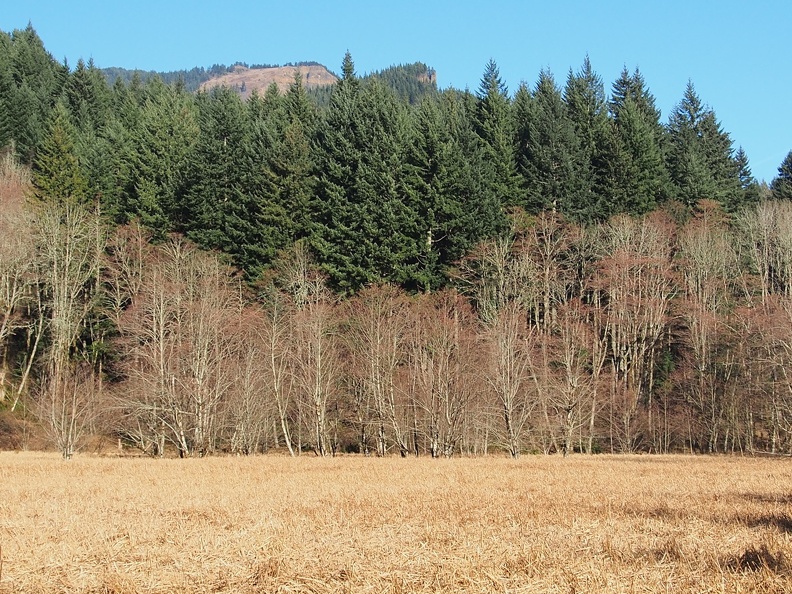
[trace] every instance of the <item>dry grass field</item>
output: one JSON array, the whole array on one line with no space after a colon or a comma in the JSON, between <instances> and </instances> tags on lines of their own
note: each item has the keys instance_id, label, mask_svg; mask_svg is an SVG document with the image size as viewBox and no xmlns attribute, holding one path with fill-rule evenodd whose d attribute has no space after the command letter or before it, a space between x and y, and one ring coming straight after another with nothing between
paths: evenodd
<instances>
[{"instance_id":1,"label":"dry grass field","mask_svg":"<svg viewBox=\"0 0 792 594\"><path fill-rule=\"evenodd\" d=\"M691 457L525 457L517 461L497 458L457 460L269 457L162 460L80 456L67 463L50 453L0 453L0 545L2 549L0 592L234 592L395 593L418 592L760 592L792 592L792 460Z\"/></svg>"}]
</instances>

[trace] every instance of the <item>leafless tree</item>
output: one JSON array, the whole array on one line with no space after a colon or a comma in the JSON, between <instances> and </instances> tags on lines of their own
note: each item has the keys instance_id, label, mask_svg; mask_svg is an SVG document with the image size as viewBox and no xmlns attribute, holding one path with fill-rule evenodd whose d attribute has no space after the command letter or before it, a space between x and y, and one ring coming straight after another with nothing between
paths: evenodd
<instances>
[{"instance_id":1,"label":"leafless tree","mask_svg":"<svg viewBox=\"0 0 792 594\"><path fill-rule=\"evenodd\" d=\"M106 238L99 216L73 203L60 204L40 204L35 213L34 232L43 308L49 341L45 352L40 394L38 404L40 417L46 420L64 458L70 458L77 448L85 425L95 410L94 402L96 391L84 388L91 383L74 361L81 357L77 351L79 338L91 309L95 306L98 296L101 258L105 247Z\"/></svg>"},{"instance_id":2,"label":"leafless tree","mask_svg":"<svg viewBox=\"0 0 792 594\"><path fill-rule=\"evenodd\" d=\"M659 215L637 219L625 216L618 217L602 227L602 255L592 288L603 293L597 302L605 308L607 320L604 325L608 332L608 357L611 369L610 429L612 448L614 443L623 451L634 451L645 436L640 426L641 403L646 402L646 410L651 411L654 380L657 361L667 327L670 303L676 291L672 264L673 244L673 226ZM650 416L647 429L652 433L652 421Z\"/></svg>"},{"instance_id":3,"label":"leafless tree","mask_svg":"<svg viewBox=\"0 0 792 594\"><path fill-rule=\"evenodd\" d=\"M377 455L384 456L389 449L390 435L401 456L406 456L409 450L408 439L408 428L403 424L406 418L406 409L397 385L398 370L406 361L407 320L409 319L407 297L395 287L385 285L366 288L348 304L346 339L350 355L350 375L357 380L356 384L366 403L370 403L372 421L374 428Z\"/></svg>"},{"instance_id":4,"label":"leafless tree","mask_svg":"<svg viewBox=\"0 0 792 594\"><path fill-rule=\"evenodd\" d=\"M204 455L214 450L218 431L218 412L234 381L228 361L233 360L235 301L234 286L229 274L215 256L200 252L180 239L174 239L160 248L159 259L147 266L137 305L126 310L121 326L131 350L127 370L130 382L127 388L127 408L133 435L148 435L140 444L162 455L165 439L175 444L180 456Z\"/></svg>"}]
</instances>

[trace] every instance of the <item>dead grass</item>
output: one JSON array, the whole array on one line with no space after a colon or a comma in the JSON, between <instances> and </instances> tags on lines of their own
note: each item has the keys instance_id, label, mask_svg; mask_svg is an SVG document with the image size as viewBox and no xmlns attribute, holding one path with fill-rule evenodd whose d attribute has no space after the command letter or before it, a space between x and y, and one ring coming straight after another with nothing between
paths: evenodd
<instances>
[{"instance_id":1,"label":"dead grass","mask_svg":"<svg viewBox=\"0 0 792 594\"><path fill-rule=\"evenodd\" d=\"M688 457L527 457L517 461L496 458L460 460L260 457L193 460L116 459L84 456L64 463L55 455L36 453L0 453L0 545L3 557L0 592L242 592L388 593L425 592L792 592L792 460Z\"/></svg>"}]
</instances>

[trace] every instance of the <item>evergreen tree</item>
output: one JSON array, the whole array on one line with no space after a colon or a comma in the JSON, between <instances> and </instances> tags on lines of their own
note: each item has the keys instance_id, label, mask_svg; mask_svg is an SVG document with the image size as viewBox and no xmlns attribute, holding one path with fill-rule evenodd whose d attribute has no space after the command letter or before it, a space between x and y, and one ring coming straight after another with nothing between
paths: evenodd
<instances>
[{"instance_id":1,"label":"evergreen tree","mask_svg":"<svg viewBox=\"0 0 792 594\"><path fill-rule=\"evenodd\" d=\"M589 211L584 218L589 219L600 219L609 216L608 197L597 193L601 186L603 153L608 123L604 86L601 79L593 70L588 56L586 56L581 70L574 74L570 69L563 97L570 119L574 124L582 155L583 162L581 172L585 179L585 191L590 195L582 197L584 201L590 205Z\"/></svg>"},{"instance_id":2,"label":"evergreen tree","mask_svg":"<svg viewBox=\"0 0 792 594\"><path fill-rule=\"evenodd\" d=\"M471 127L472 119L466 109L464 99L455 91L445 91L438 97L426 97L413 116L409 145L405 157L405 177L406 191L417 214L418 228L417 241L419 252L414 281L408 283L409 288L429 291L438 289L446 283L448 269L480 240L497 234L507 228L507 221L499 200L495 195L482 191L483 180L480 141Z\"/></svg>"},{"instance_id":3,"label":"evergreen tree","mask_svg":"<svg viewBox=\"0 0 792 594\"><path fill-rule=\"evenodd\" d=\"M23 30L14 30L11 35L10 53L7 57L10 70L10 80L14 82L8 87L9 79L6 79L2 92L6 95L6 111L9 119L6 127L11 129L10 135L14 142L18 156L25 162L32 162L38 143L45 132L50 113L61 94L68 72L68 68L56 62L46 50L41 39L30 24Z\"/></svg>"},{"instance_id":4,"label":"evergreen tree","mask_svg":"<svg viewBox=\"0 0 792 594\"><path fill-rule=\"evenodd\" d=\"M570 118L574 124L583 149L594 160L599 151L599 146L603 134L603 130L607 124L607 109L602 79L593 70L589 57L587 55L578 73L569 72L563 96Z\"/></svg>"},{"instance_id":5,"label":"evergreen tree","mask_svg":"<svg viewBox=\"0 0 792 594\"><path fill-rule=\"evenodd\" d=\"M410 269L417 252L414 215L399 192L401 184L401 145L403 133L402 107L391 92L376 81L362 89L355 73L351 56L347 52L342 69L342 78L334 91L330 106L317 132L318 166L319 175L311 245L334 287L341 292L354 292L367 284L385 281L402 283L413 275Z\"/></svg>"},{"instance_id":6,"label":"evergreen tree","mask_svg":"<svg viewBox=\"0 0 792 594\"><path fill-rule=\"evenodd\" d=\"M541 71L528 113L529 121L518 124L525 138L521 150L520 161L523 166L524 183L528 194L526 205L529 212L536 213L545 210L558 211L574 219L587 220L593 216L594 206L592 199L591 177L587 175L588 163L575 130L575 125L569 117L565 104L552 76L548 71Z\"/></svg>"},{"instance_id":7,"label":"evergreen tree","mask_svg":"<svg viewBox=\"0 0 792 594\"><path fill-rule=\"evenodd\" d=\"M254 93L248 103L248 129L243 166L246 172L244 182L247 193L254 198L257 211L256 219L261 237L260 244L259 267L251 272L253 277L276 259L279 252L307 235L310 203L314 190L313 159L311 148L315 114L305 94L299 73L284 97L274 95L271 88L263 98Z\"/></svg>"},{"instance_id":8,"label":"evergreen tree","mask_svg":"<svg viewBox=\"0 0 792 594\"><path fill-rule=\"evenodd\" d=\"M183 198L193 151L198 134L194 100L179 85L167 86L156 77L145 86L143 105L140 115L140 125L131 141L134 145L134 152L131 156L133 195L129 197L125 213L127 217L139 217L142 223L160 237L175 229L185 230L191 228L193 215Z\"/></svg>"},{"instance_id":9,"label":"evergreen tree","mask_svg":"<svg viewBox=\"0 0 792 594\"><path fill-rule=\"evenodd\" d=\"M660 113L655 104L655 98L647 88L643 76L637 68L631 75L625 67L612 87L612 94L608 105L611 118L605 136L602 159L599 165L600 175L598 193L608 198L610 214L622 213L645 214L670 197L670 181L665 162L665 130L660 121Z\"/></svg>"},{"instance_id":10,"label":"evergreen tree","mask_svg":"<svg viewBox=\"0 0 792 594\"><path fill-rule=\"evenodd\" d=\"M262 265L262 239L259 227L258 197L248 193L245 182L245 158L244 145L247 122L245 108L238 94L228 87L217 87L208 92L199 93L196 100L198 122L200 131L192 158L186 202L190 218L184 221L189 237L203 247L220 250L231 255L235 264L249 272Z\"/></svg>"},{"instance_id":11,"label":"evergreen tree","mask_svg":"<svg viewBox=\"0 0 792 594\"><path fill-rule=\"evenodd\" d=\"M738 206L740 190L738 172L733 158L730 138L721 128L712 110L704 106L695 91L693 84L689 81L682 99L673 111L669 119L669 152L668 157L669 169L679 199L688 206L694 206L702 199L716 200L727 208Z\"/></svg>"},{"instance_id":12,"label":"evergreen tree","mask_svg":"<svg viewBox=\"0 0 792 594\"><path fill-rule=\"evenodd\" d=\"M491 59L487 65L477 93L478 100L475 121L475 129L481 141L482 155L485 166L484 190L496 198L504 205L516 205L519 200L519 179L516 166L516 158L513 141L514 135L514 125L507 89L501 78L496 63Z\"/></svg>"},{"instance_id":13,"label":"evergreen tree","mask_svg":"<svg viewBox=\"0 0 792 594\"><path fill-rule=\"evenodd\" d=\"M13 129L11 119L11 107L13 99L14 83L11 71L11 63L10 59L12 43L10 35L0 30L0 150L10 145L13 140Z\"/></svg>"},{"instance_id":14,"label":"evergreen tree","mask_svg":"<svg viewBox=\"0 0 792 594\"><path fill-rule=\"evenodd\" d=\"M69 76L65 86L64 93L77 127L82 132L92 131L96 132L102 129L110 116L110 107L111 95L105 79L90 59L87 65L80 59L75 70Z\"/></svg>"},{"instance_id":15,"label":"evergreen tree","mask_svg":"<svg viewBox=\"0 0 792 594\"><path fill-rule=\"evenodd\" d=\"M741 145L735 155L734 160L741 188L743 192L740 201L741 204L751 204L759 201L761 193L760 186L753 176L750 167L748 158ZM734 211L738 205L729 205L728 210Z\"/></svg>"},{"instance_id":16,"label":"evergreen tree","mask_svg":"<svg viewBox=\"0 0 792 594\"><path fill-rule=\"evenodd\" d=\"M781 164L778 169L778 176L774 178L771 184L771 190L773 198L779 200L792 200L792 151L790 151Z\"/></svg>"},{"instance_id":17,"label":"evergreen tree","mask_svg":"<svg viewBox=\"0 0 792 594\"><path fill-rule=\"evenodd\" d=\"M80 165L75 145L76 131L72 123L67 108L61 103L57 103L53 112L50 121L33 165L33 176L34 194L40 201L58 204L81 203L86 200L88 192L86 180Z\"/></svg>"},{"instance_id":18,"label":"evergreen tree","mask_svg":"<svg viewBox=\"0 0 792 594\"><path fill-rule=\"evenodd\" d=\"M649 113L641 109L633 99L628 97L620 107L619 118L611 121L605 136L604 150L600 167L600 192L608 198L608 215L623 213L638 215L650 212L667 199L669 188L669 180L654 120L650 120Z\"/></svg>"}]
</instances>

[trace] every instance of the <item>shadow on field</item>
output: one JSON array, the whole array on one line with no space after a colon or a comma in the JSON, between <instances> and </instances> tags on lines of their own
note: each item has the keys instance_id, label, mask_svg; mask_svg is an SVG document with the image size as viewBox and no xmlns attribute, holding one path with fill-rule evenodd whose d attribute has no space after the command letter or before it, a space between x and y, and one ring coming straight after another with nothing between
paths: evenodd
<instances>
[{"instance_id":1,"label":"shadow on field","mask_svg":"<svg viewBox=\"0 0 792 594\"><path fill-rule=\"evenodd\" d=\"M777 574L789 574L790 570L790 565L782 552L774 554L764 545L758 548L752 546L746 549L742 554L723 558L721 561L721 566L728 570L735 572L757 572L765 570Z\"/></svg>"},{"instance_id":2,"label":"shadow on field","mask_svg":"<svg viewBox=\"0 0 792 594\"><path fill-rule=\"evenodd\" d=\"M785 533L792 533L792 518L785 514L768 513L745 518L743 520L746 525L752 528L773 528Z\"/></svg>"},{"instance_id":3,"label":"shadow on field","mask_svg":"<svg viewBox=\"0 0 792 594\"><path fill-rule=\"evenodd\" d=\"M750 492L742 494L742 497L753 502L765 504L773 504L788 505L792 504L792 495L784 495Z\"/></svg>"},{"instance_id":4,"label":"shadow on field","mask_svg":"<svg viewBox=\"0 0 792 594\"><path fill-rule=\"evenodd\" d=\"M783 510L775 509L762 513L750 514L740 518L741 521L751 528L773 528L784 533L792 533L792 516ZM764 505L785 506L792 505L792 496L788 495L767 494L761 493L746 493L741 496L750 502Z\"/></svg>"}]
</instances>

